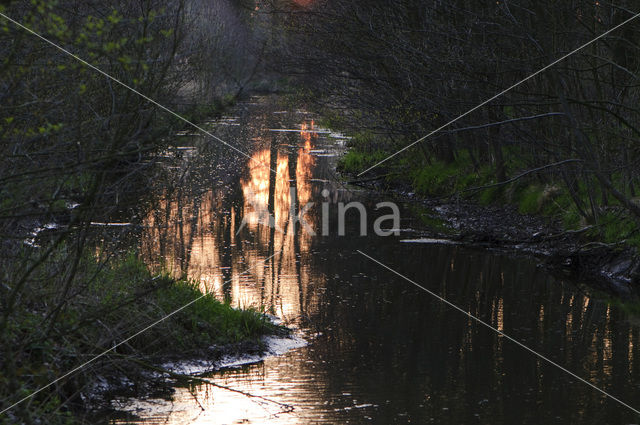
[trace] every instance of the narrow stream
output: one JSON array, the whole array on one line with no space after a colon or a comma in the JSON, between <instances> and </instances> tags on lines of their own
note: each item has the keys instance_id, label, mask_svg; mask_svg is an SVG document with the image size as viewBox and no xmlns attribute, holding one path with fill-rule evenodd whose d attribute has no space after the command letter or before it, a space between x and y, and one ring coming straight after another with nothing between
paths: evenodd
<instances>
[{"instance_id":1,"label":"narrow stream","mask_svg":"<svg viewBox=\"0 0 640 425\"><path fill-rule=\"evenodd\" d=\"M258 363L211 374L216 383L269 399L253 397L207 385L177 387L171 400L120 399L113 405L133 415L127 419L114 419L109 423L172 424L305 424L309 423L568 424L639 423L633 412L467 317L357 253L360 249L636 408L640 405L640 327L616 308L582 293L575 284L550 277L530 259L449 244L406 242L419 237L420 223L411 216L410 208L401 205L400 236L375 236L372 223L385 211L374 209L377 202L390 200L340 185L335 175L335 164L346 143L345 137L317 127L313 116L303 111L281 111L267 99L258 98L239 106L237 115L210 123L225 141L244 144L251 159L231 154L215 141L184 133L178 137L180 148L168 153L167 175L179 182L170 191L159 184L157 205L143 221L143 231L138 242L143 258L150 264L201 281L202 288L239 307L255 306L279 317L297 330L310 344ZM367 236L362 235L357 211L347 213L346 236L338 235L338 202L358 201L367 207ZM312 235L291 219L291 205L303 206L315 201L304 217L318 235ZM293 405L293 412L284 412L281 406L268 400ZM321 235L323 217L330 234ZM328 216L323 214L322 203L329 203Z\"/></svg>"}]
</instances>

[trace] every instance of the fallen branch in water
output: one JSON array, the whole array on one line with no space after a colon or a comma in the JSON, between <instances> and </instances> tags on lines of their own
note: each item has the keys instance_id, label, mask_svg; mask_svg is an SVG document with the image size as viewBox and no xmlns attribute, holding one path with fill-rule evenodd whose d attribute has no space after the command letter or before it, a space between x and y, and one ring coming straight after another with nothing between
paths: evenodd
<instances>
[{"instance_id":1,"label":"fallen branch in water","mask_svg":"<svg viewBox=\"0 0 640 425\"><path fill-rule=\"evenodd\" d=\"M570 235L573 235L580 234L594 228L596 226L590 225L592 226L587 226L580 229L572 230L568 230L558 233L546 236L541 239L545 241L546 241L559 238Z\"/></svg>"},{"instance_id":2,"label":"fallen branch in water","mask_svg":"<svg viewBox=\"0 0 640 425\"><path fill-rule=\"evenodd\" d=\"M289 413L294 411L295 407L292 405L276 401L263 396L257 395L216 383L208 379L197 376L178 373L148 363L138 359L127 358L127 360L131 361L146 369L165 374L172 378L205 384L214 386L218 388L237 393L249 398L256 398L279 406L283 409L282 413Z\"/></svg>"}]
</instances>

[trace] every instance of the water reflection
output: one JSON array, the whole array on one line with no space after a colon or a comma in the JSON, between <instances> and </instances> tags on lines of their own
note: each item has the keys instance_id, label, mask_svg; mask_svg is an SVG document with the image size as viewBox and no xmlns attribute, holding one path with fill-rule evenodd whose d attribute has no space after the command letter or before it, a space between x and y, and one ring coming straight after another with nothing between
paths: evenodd
<instances>
[{"instance_id":1,"label":"water reflection","mask_svg":"<svg viewBox=\"0 0 640 425\"><path fill-rule=\"evenodd\" d=\"M206 386L178 390L169 411L155 417L159 422L172 424L193 423L254 423L258 424L325 423L440 423L444 424L633 423L633 415L605 397L492 332L438 302L389 273L373 270L358 254L349 254L356 244L342 248L330 243L317 254L328 275L316 309L309 311L311 328L322 332L311 339L311 345L252 367L213 375L215 382L296 406L295 413L278 415L279 406L257 404L251 398ZM640 355L634 343L639 329L631 325L622 313L603 304L575 291L573 286L550 278L529 261L454 247L383 247L377 244L376 249L384 258L395 258L394 265L474 314L633 405L638 403L638 373L629 364ZM206 406L203 412L194 397ZM454 269L446 261L454 258Z\"/></svg>"},{"instance_id":2,"label":"water reflection","mask_svg":"<svg viewBox=\"0 0 640 425\"><path fill-rule=\"evenodd\" d=\"M308 290L312 280L306 259L311 253L312 234L301 230L295 219L301 208L313 197L311 180L317 160L311 153L318 136L314 131L314 120L301 123L299 133L270 134L268 141L263 138L255 138L258 148L247 163L245 175L239 179L238 187L211 189L196 197L189 191L178 191L170 195L166 192L157 206L143 221L145 231L141 241L141 251L146 262L158 268L167 268L173 275L201 281L203 291L211 292L239 307L267 307L273 313L288 321L299 318L315 300L313 291ZM323 280L321 274L313 279L313 287L322 286ZM304 214L307 220L313 223L315 211ZM260 266L272 255L265 267ZM242 274L250 268L250 273Z\"/></svg>"},{"instance_id":3,"label":"water reflection","mask_svg":"<svg viewBox=\"0 0 640 425\"><path fill-rule=\"evenodd\" d=\"M158 208L146 218L140 249L148 262L201 281L203 288L231 301L235 306L262 306L289 321L297 323L312 342L309 346L246 368L214 374L214 382L294 406L294 413L280 413L279 406L206 385L177 389L172 402L148 406L137 404L145 423L248 423L265 424L328 423L567 424L635 423L638 418L603 395L455 311L355 253L356 249L364 250L475 315L633 406L640 406L640 370L634 366L639 355L639 328L620 310L577 289L575 285L551 277L529 260L448 245L398 243L397 238L312 236L296 226L291 217L309 200L318 199L320 191L330 185L333 157L315 154L332 148L337 142L315 128L312 120L274 122L258 108L243 125L251 129L246 138L255 140L254 160L242 166L234 183L211 189L200 185L194 195L187 186L164 196ZM331 186L334 201L356 198L366 204L378 201L362 193L350 193ZM268 132L267 128L292 128L297 124L300 132ZM318 210L312 210L307 217L318 226ZM404 221L403 229L417 225L411 221ZM279 230L267 225L271 216ZM347 221L347 226L357 230L357 223ZM280 254L261 266L274 253ZM281 119L296 119L295 113ZM253 267L251 274L240 273Z\"/></svg>"}]
</instances>

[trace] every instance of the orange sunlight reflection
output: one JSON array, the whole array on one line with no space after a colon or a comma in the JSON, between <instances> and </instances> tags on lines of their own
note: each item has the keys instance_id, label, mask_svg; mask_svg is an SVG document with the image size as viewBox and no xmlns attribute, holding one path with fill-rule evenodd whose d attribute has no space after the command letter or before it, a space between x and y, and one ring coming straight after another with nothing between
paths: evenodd
<instances>
[{"instance_id":1,"label":"orange sunlight reflection","mask_svg":"<svg viewBox=\"0 0 640 425\"><path fill-rule=\"evenodd\" d=\"M230 300L235 307L263 307L287 321L291 321L303 314L316 303L315 291L309 289L322 284L322 277L310 275L309 261L303 260L311 251L312 236L295 225L291 212L295 213L312 198L311 181L315 159L310 153L318 133L309 132L315 127L312 121L302 125L297 148L285 149L273 143L253 153L246 176L240 180L240 188L235 194L226 189L213 189L194 199L183 195L164 198L156 209L145 218L143 224L146 230L141 243L142 256L147 263L158 268L167 268L175 277L185 277L199 281L203 291L214 293L218 298ZM313 210L304 215L307 221L313 223ZM292 191L298 201L292 206ZM274 224L275 230L269 226L269 221ZM277 255L262 265L273 254ZM246 225L241 229L243 217Z\"/></svg>"}]
</instances>

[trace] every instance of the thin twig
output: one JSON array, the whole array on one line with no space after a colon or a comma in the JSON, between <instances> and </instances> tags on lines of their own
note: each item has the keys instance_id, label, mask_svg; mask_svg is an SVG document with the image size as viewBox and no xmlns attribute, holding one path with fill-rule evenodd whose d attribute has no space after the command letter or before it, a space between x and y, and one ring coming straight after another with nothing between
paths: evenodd
<instances>
[{"instance_id":1,"label":"thin twig","mask_svg":"<svg viewBox=\"0 0 640 425\"><path fill-rule=\"evenodd\" d=\"M169 376L176 379L184 380L206 384L222 389L240 394L250 398L256 398L279 406L283 408L285 413L293 412L296 408L292 405L276 401L263 396L257 395L216 383L211 380L196 376L183 374L174 372L158 366L152 365L139 359L130 358L126 359L129 360L144 368L161 373L167 374Z\"/></svg>"},{"instance_id":2,"label":"thin twig","mask_svg":"<svg viewBox=\"0 0 640 425\"><path fill-rule=\"evenodd\" d=\"M497 122L493 122L475 126L471 126L462 128L458 128L443 132L441 134L447 134L460 132L487 128L495 126L499 126L504 124L508 124L523 121L534 120L540 118L556 116L562 116L565 114L561 112L553 112L531 116L522 117L501 121Z\"/></svg>"}]
</instances>

